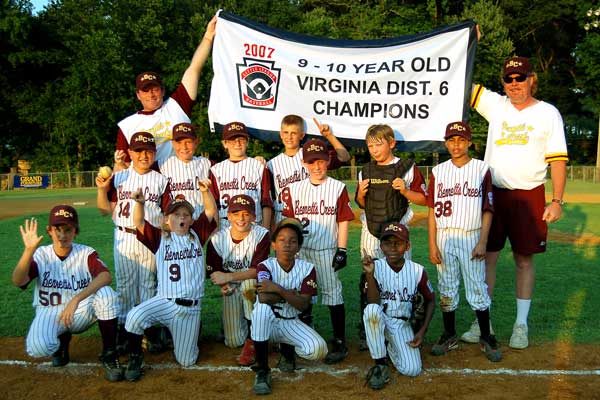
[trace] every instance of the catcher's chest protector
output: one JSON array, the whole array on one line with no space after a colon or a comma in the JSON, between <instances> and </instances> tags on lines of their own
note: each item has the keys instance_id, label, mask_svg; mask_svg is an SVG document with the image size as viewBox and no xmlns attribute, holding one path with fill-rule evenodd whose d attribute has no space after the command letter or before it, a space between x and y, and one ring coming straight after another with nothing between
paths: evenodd
<instances>
[{"instance_id":1,"label":"catcher's chest protector","mask_svg":"<svg viewBox=\"0 0 600 400\"><path fill-rule=\"evenodd\" d=\"M378 165L373 161L364 165L362 169L362 179L370 179L368 190L365 199L365 214L369 232L379 239L382 225L391 221L400 221L406 212L408 207L408 200L399 191L392 188L392 183L395 178L402 178L404 175L414 164L413 160L399 160L397 163L388 165Z\"/></svg>"}]
</instances>

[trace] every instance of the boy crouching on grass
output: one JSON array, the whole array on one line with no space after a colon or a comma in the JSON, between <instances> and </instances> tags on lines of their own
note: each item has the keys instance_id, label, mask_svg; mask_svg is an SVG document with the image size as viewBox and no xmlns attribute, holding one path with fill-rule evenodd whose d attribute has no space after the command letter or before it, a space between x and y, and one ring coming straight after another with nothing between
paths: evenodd
<instances>
[{"instance_id":1,"label":"boy crouching on grass","mask_svg":"<svg viewBox=\"0 0 600 400\"><path fill-rule=\"evenodd\" d=\"M21 234L25 249L12 274L12 281L15 286L25 289L31 281L37 278L34 291L34 301L35 315L26 338L26 351L32 357L43 357L52 356L52 366L61 368L70 362L69 345L72 334L85 331L98 319L99 329L102 337L103 349L100 359L105 370L105 378L110 381L118 381L123 379L123 373L116 350L117 320L119 309L117 295L110 286L112 276L93 248L73 242L79 231L78 215L73 207L66 205L57 205L50 211L49 222L46 230L53 244L39 247L43 237L37 234L38 223L35 217L25 221L25 226L20 227Z\"/></svg>"},{"instance_id":2,"label":"boy crouching on grass","mask_svg":"<svg viewBox=\"0 0 600 400\"><path fill-rule=\"evenodd\" d=\"M420 348L433 315L435 297L432 286L422 265L404 258L404 253L410 249L409 232L405 225L395 222L384 225L380 238L380 245L385 258L375 260L366 254L362 260L367 286L367 296L368 304L364 310L363 319L368 347L375 364L370 370L367 376L367 384L373 389L382 389L389 380L388 356L401 374L409 376L417 376L421 371L422 366ZM423 324L415 334L409 321L413 303L419 292L425 300L425 316Z\"/></svg>"}]
</instances>

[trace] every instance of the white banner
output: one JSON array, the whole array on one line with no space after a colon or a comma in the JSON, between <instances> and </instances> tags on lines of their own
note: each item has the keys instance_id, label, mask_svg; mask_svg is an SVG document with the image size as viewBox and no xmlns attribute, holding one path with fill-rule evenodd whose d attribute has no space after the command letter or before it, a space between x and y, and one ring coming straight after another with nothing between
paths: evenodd
<instances>
[{"instance_id":1,"label":"white banner","mask_svg":"<svg viewBox=\"0 0 600 400\"><path fill-rule=\"evenodd\" d=\"M296 114L305 118L307 135L319 135L311 117L316 117L320 123L329 124L336 136L348 144L363 145L367 128L373 124L388 124L394 129L401 151L438 151L443 149L443 137L446 125L450 122L467 119L468 113L468 95L470 91L472 67L476 43L473 21L447 26L434 31L408 37L368 41L335 40L305 36L277 30L225 12L220 12L212 56L214 72L208 114L212 129L219 133L226 123L240 121L246 124L253 136L268 140L277 139L281 121L286 114Z\"/></svg>"}]
</instances>

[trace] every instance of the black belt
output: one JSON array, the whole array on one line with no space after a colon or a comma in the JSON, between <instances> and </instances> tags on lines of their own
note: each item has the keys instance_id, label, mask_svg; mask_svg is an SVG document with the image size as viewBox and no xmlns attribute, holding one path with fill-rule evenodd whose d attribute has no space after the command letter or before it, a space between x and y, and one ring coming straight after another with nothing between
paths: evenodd
<instances>
[{"instance_id":1,"label":"black belt","mask_svg":"<svg viewBox=\"0 0 600 400\"><path fill-rule=\"evenodd\" d=\"M282 309L282 307L280 306L276 306L272 305L271 308L276 318L287 320L293 320L297 318L296 316L292 317L285 317L278 313L280 312L276 311Z\"/></svg>"},{"instance_id":2,"label":"black belt","mask_svg":"<svg viewBox=\"0 0 600 400\"><path fill-rule=\"evenodd\" d=\"M408 321L408 318L403 316L399 316L401 317L390 317L392 318L399 319L404 321Z\"/></svg>"},{"instance_id":3,"label":"black belt","mask_svg":"<svg viewBox=\"0 0 600 400\"><path fill-rule=\"evenodd\" d=\"M124 227L120 226L117 226L118 229L125 232L136 235L137 234L137 230L133 228Z\"/></svg>"},{"instance_id":4,"label":"black belt","mask_svg":"<svg viewBox=\"0 0 600 400\"><path fill-rule=\"evenodd\" d=\"M167 300L172 301L173 301L178 305L188 307L197 306L200 302L200 300L195 299L197 300L178 298L167 298Z\"/></svg>"}]
</instances>

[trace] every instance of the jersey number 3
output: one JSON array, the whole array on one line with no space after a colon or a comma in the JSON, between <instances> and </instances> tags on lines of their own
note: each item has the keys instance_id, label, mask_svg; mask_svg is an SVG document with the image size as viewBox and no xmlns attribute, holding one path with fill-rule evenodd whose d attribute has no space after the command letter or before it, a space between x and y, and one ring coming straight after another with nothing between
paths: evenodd
<instances>
[{"instance_id":1,"label":"jersey number 3","mask_svg":"<svg viewBox=\"0 0 600 400\"><path fill-rule=\"evenodd\" d=\"M439 218L440 217L442 216L447 217L451 216L453 212L452 209L452 202L448 200L443 202L440 201L435 203L434 206L435 212L435 216Z\"/></svg>"}]
</instances>

